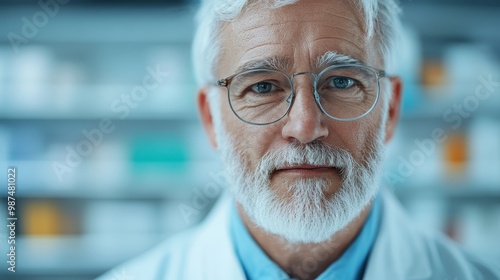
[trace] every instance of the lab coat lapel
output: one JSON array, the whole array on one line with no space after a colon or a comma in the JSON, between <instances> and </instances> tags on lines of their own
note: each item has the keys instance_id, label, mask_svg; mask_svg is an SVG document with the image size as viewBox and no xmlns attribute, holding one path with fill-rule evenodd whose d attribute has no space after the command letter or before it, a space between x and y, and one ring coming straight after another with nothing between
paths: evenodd
<instances>
[{"instance_id":1,"label":"lab coat lapel","mask_svg":"<svg viewBox=\"0 0 500 280\"><path fill-rule=\"evenodd\" d=\"M393 196L389 191L383 190L383 211L379 233L369 258L364 279L408 279L414 280L431 279L432 271L425 250L427 245L425 241L412 225L402 209ZM205 279L230 280L245 279L244 273L235 253L230 235L229 222L229 215L231 199L230 195L224 194L202 225L199 233L194 239L189 249L188 255L190 267L186 267L185 273L186 279Z\"/></svg>"},{"instance_id":2,"label":"lab coat lapel","mask_svg":"<svg viewBox=\"0 0 500 280\"><path fill-rule=\"evenodd\" d=\"M189 250L188 256L191 267L186 268L186 279L203 279L232 280L245 279L244 273L233 248L229 225L229 212L232 201L231 196L226 193L219 200L210 213L206 220L201 226L200 232L195 238Z\"/></svg>"},{"instance_id":3,"label":"lab coat lapel","mask_svg":"<svg viewBox=\"0 0 500 280\"><path fill-rule=\"evenodd\" d=\"M383 195L383 213L379 233L369 258L365 274L364 279L430 279L432 276L432 270L425 249L428 245L422 237L420 232L411 224L409 219L396 201L392 193L387 190L382 190Z\"/></svg>"}]
</instances>

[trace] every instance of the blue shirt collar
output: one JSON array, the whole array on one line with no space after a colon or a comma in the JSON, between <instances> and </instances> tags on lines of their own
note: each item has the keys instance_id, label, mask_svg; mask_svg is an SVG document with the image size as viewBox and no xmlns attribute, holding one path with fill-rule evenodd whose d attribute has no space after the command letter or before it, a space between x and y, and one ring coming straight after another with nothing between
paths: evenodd
<instances>
[{"instance_id":1,"label":"blue shirt collar","mask_svg":"<svg viewBox=\"0 0 500 280\"><path fill-rule=\"evenodd\" d=\"M375 199L367 219L360 232L339 259L331 264L316 280L335 279L362 279L368 257L377 235L380 221L381 209L380 194ZM231 237L235 248L236 254L244 270L247 279L289 279L289 277L278 265L271 260L255 241L248 231L240 217L234 203L231 210L230 225Z\"/></svg>"}]
</instances>

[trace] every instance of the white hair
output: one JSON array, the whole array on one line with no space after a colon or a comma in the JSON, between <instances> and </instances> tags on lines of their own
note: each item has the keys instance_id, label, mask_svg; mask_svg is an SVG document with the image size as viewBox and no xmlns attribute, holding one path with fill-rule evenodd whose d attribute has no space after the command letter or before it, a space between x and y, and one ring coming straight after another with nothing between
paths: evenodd
<instances>
[{"instance_id":1,"label":"white hair","mask_svg":"<svg viewBox=\"0 0 500 280\"><path fill-rule=\"evenodd\" d=\"M276 8L295 3L298 0L255 0L251 1L243 0L204 0L197 14L197 28L193 43L192 54L196 78L199 85L205 85L215 82L214 72L216 68L216 62L220 52L219 30L223 22L231 21L237 17L246 5L263 2L269 5L273 8ZM372 38L374 35L377 39L376 46L383 59L384 67L387 72L392 72L395 66L396 48L396 44L399 39L401 28L401 23L399 17L400 9L395 0L350 0L355 4L357 8L363 12L367 38Z\"/></svg>"}]
</instances>

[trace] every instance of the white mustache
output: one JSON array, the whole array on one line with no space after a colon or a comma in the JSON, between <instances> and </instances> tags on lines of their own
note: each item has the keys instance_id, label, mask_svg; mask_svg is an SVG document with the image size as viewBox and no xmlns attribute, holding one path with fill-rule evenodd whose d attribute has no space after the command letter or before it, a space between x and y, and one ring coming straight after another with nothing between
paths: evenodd
<instances>
[{"instance_id":1,"label":"white mustache","mask_svg":"<svg viewBox=\"0 0 500 280\"><path fill-rule=\"evenodd\" d=\"M268 175L277 170L285 168L290 166L303 164L333 167L342 171L352 169L353 165L356 165L354 158L348 151L337 147L331 146L323 142L318 141L307 144L302 144L295 142L281 148L272 150L265 154L260 161L257 167L257 172Z\"/></svg>"}]
</instances>

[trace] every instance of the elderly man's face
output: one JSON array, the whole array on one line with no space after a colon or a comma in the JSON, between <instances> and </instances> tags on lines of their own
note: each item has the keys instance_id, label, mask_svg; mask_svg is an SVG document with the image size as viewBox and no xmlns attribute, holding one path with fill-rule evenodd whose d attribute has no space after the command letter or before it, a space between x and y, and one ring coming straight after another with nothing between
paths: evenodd
<instances>
[{"instance_id":1,"label":"elderly man's face","mask_svg":"<svg viewBox=\"0 0 500 280\"><path fill-rule=\"evenodd\" d=\"M328 51L347 55L373 67L383 68L382 61L375 47L374 40L367 40L362 13L346 1L320 0L322 1L303 1L276 9L267 8L262 5L245 9L237 19L224 25L220 34L222 51L217 70L217 78L223 78L234 74L240 66L249 62L272 58L288 61L287 69L278 69L289 75L299 72L308 71L319 73L322 69L316 68L318 59ZM393 100L386 106L388 95L381 94L381 98L372 112L365 117L355 121L337 121L329 118L318 108L313 96L312 78L309 74L294 77L295 89L295 98L292 108L284 118L274 124L262 126L247 124L238 119L231 110L225 95L225 89L220 91L221 128L231 143L241 163L250 173L256 172L262 159L266 154L291 145L299 146L319 142L348 152L357 163L364 165L377 137L386 142L392 135L397 116L399 101L399 86L393 91L390 83L381 82L381 90L395 92ZM301 179L317 179L328 184L321 189L325 199L331 199L334 194L338 193L344 180L344 170L331 166L294 166L287 168L272 170L269 175L269 188L276 197L283 200L289 200L295 194L290 191L290 185ZM213 124L206 100L206 92L202 90L200 97L200 107L205 126L214 146L221 145L221 139L216 139ZM384 110L388 111L387 123L382 123Z\"/></svg>"}]
</instances>

